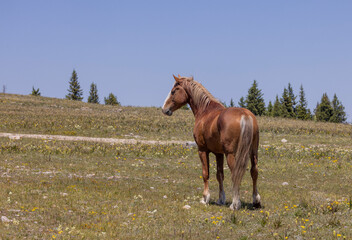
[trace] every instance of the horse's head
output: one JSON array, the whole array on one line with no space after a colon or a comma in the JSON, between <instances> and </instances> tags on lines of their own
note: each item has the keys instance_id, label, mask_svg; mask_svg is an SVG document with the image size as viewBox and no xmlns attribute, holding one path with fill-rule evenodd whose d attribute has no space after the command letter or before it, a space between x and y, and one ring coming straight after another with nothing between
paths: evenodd
<instances>
[{"instance_id":1,"label":"horse's head","mask_svg":"<svg viewBox=\"0 0 352 240\"><path fill-rule=\"evenodd\" d=\"M173 87L168 95L165 100L162 110L163 113L169 116L171 116L173 112L180 108L186 104L188 100L188 96L184 88L182 87L184 79L180 77L180 75L177 76L179 77L174 76L175 82Z\"/></svg>"}]
</instances>

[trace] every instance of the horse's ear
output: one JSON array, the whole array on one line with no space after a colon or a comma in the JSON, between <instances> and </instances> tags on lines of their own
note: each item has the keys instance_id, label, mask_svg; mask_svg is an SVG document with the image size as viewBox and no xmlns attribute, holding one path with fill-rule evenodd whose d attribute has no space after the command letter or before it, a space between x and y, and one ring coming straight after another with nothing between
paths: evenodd
<instances>
[{"instance_id":1,"label":"horse's ear","mask_svg":"<svg viewBox=\"0 0 352 240\"><path fill-rule=\"evenodd\" d=\"M178 76L177 78L174 74L173 76L176 82L179 82L180 80Z\"/></svg>"},{"instance_id":2,"label":"horse's ear","mask_svg":"<svg viewBox=\"0 0 352 240\"><path fill-rule=\"evenodd\" d=\"M178 78L181 78L180 74L178 74Z\"/></svg>"}]
</instances>

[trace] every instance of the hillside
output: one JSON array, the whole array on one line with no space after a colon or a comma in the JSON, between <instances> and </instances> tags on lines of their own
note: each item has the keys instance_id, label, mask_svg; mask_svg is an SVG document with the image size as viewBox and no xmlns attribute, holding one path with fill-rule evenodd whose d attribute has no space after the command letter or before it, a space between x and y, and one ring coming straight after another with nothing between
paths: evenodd
<instances>
[{"instance_id":1,"label":"hillside","mask_svg":"<svg viewBox=\"0 0 352 240\"><path fill-rule=\"evenodd\" d=\"M351 192L352 150L351 140L352 130L350 125L312 122L262 117L258 119L261 131L260 135L258 188L262 199L263 209L254 209L252 205L252 182L248 169L241 184L242 209L235 212L229 209L232 191L229 169L225 165L225 178L226 206L215 205L218 195L218 184L216 180L216 163L212 154L210 161L210 205L199 204L203 186L202 171L197 149L177 144L162 145L158 144L151 145L141 141L133 144L33 139L12 139L0 136L0 238L11 239L199 239L352 239L352 196ZM145 140L192 140L193 118L191 111L179 110L171 117L163 116L160 108L127 107L98 105L53 98L0 94L0 132L42 134Z\"/></svg>"},{"instance_id":2,"label":"hillside","mask_svg":"<svg viewBox=\"0 0 352 240\"><path fill-rule=\"evenodd\" d=\"M153 107L135 107L111 106L59 99L26 95L0 94L0 112L1 116L0 129L1 132L71 135L95 137L138 138L160 140L193 140L192 133L194 119L191 111L183 110L179 110L171 117L164 116L161 112L161 108ZM352 135L352 125L344 124L324 123L286 119L265 117L258 117L259 124L261 132L272 135L282 134L309 135L319 135L347 137Z\"/></svg>"}]
</instances>

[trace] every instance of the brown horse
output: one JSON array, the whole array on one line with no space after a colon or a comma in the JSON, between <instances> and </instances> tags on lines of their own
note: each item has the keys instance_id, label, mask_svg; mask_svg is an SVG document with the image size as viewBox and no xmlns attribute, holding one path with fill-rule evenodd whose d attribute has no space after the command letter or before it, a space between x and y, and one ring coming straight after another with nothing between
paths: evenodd
<instances>
[{"instance_id":1,"label":"brown horse","mask_svg":"<svg viewBox=\"0 0 352 240\"><path fill-rule=\"evenodd\" d=\"M249 156L251 160L251 174L253 182L253 207L260 207L260 196L257 190L257 185L258 171L257 166L258 156L259 130L255 116L249 110L242 108L226 108L216 99L199 83L193 80L193 78L182 77L178 76L174 76L175 84L166 99L163 106L162 112L169 116L175 111L184 105L189 104L195 117L195 124L193 132L194 138L198 146L199 156L202 162L204 186L203 198L201 202L205 204L209 202L210 196L208 184L209 176L209 153L215 154L217 165L217 178L219 185L219 197L218 204L225 204L225 194L223 186L224 175L223 171L224 153L230 170L231 170L234 194L232 203L230 209L241 209L241 204L239 190L240 184L247 167Z\"/></svg>"}]
</instances>

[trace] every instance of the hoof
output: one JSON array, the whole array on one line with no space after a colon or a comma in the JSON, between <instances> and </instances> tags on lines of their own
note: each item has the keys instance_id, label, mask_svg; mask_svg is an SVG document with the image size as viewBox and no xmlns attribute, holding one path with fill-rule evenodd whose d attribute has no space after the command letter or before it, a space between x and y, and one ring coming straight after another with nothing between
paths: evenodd
<instances>
[{"instance_id":1,"label":"hoof","mask_svg":"<svg viewBox=\"0 0 352 240\"><path fill-rule=\"evenodd\" d=\"M258 193L257 195L253 195L253 207L256 208L261 208L260 200L261 200L260 196Z\"/></svg>"},{"instance_id":2,"label":"hoof","mask_svg":"<svg viewBox=\"0 0 352 240\"><path fill-rule=\"evenodd\" d=\"M239 200L236 204L234 202L230 205L230 209L233 210L240 210L241 206L241 202Z\"/></svg>"},{"instance_id":3,"label":"hoof","mask_svg":"<svg viewBox=\"0 0 352 240\"><path fill-rule=\"evenodd\" d=\"M222 192L220 192L218 201L215 203L218 205L225 205L226 204L226 200L225 193L223 190Z\"/></svg>"},{"instance_id":4,"label":"hoof","mask_svg":"<svg viewBox=\"0 0 352 240\"><path fill-rule=\"evenodd\" d=\"M253 203L253 207L256 208L261 208L261 203L259 202L255 202L257 203Z\"/></svg>"},{"instance_id":5,"label":"hoof","mask_svg":"<svg viewBox=\"0 0 352 240\"><path fill-rule=\"evenodd\" d=\"M218 205L225 205L225 201L224 201L220 199L215 203Z\"/></svg>"},{"instance_id":6,"label":"hoof","mask_svg":"<svg viewBox=\"0 0 352 240\"><path fill-rule=\"evenodd\" d=\"M200 203L205 204L205 205L209 203L210 198L210 194L204 196L203 197L200 202Z\"/></svg>"}]
</instances>

